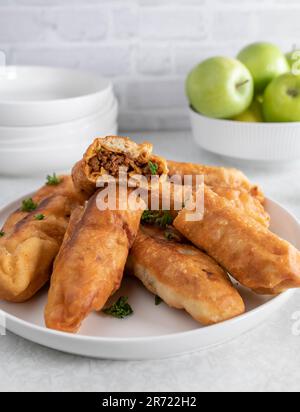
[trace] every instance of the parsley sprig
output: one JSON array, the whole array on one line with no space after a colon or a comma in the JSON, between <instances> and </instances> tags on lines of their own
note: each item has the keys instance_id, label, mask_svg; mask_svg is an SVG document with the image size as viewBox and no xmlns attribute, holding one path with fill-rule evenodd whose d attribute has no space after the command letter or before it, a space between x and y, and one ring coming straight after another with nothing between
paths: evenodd
<instances>
[{"instance_id":1,"label":"parsley sprig","mask_svg":"<svg viewBox=\"0 0 300 412\"><path fill-rule=\"evenodd\" d=\"M168 211L151 211L147 210L143 213L142 218L142 223L145 224L149 224L158 226L164 229L168 226L173 224L173 220L174 220L170 212Z\"/></svg>"},{"instance_id":2,"label":"parsley sprig","mask_svg":"<svg viewBox=\"0 0 300 412\"><path fill-rule=\"evenodd\" d=\"M151 174L155 176L156 175L158 174L159 166L155 163L154 163L151 161L150 160L148 164Z\"/></svg>"},{"instance_id":3,"label":"parsley sprig","mask_svg":"<svg viewBox=\"0 0 300 412\"><path fill-rule=\"evenodd\" d=\"M103 310L104 313L111 316L119 319L123 319L128 316L132 315L134 312L128 302L128 297L120 297L117 302L110 307Z\"/></svg>"},{"instance_id":4,"label":"parsley sprig","mask_svg":"<svg viewBox=\"0 0 300 412\"><path fill-rule=\"evenodd\" d=\"M28 213L36 210L38 206L37 203L34 202L32 198L27 199L23 200L21 210L23 212L28 212Z\"/></svg>"},{"instance_id":5,"label":"parsley sprig","mask_svg":"<svg viewBox=\"0 0 300 412\"><path fill-rule=\"evenodd\" d=\"M57 173L53 173L53 175L52 176L48 175L47 178L46 185L51 186L55 186L60 184L61 182L61 178L60 178L55 174Z\"/></svg>"},{"instance_id":6,"label":"parsley sprig","mask_svg":"<svg viewBox=\"0 0 300 412\"><path fill-rule=\"evenodd\" d=\"M5 232L4 231L0 231L0 238L4 237L5 236Z\"/></svg>"},{"instance_id":7,"label":"parsley sprig","mask_svg":"<svg viewBox=\"0 0 300 412\"><path fill-rule=\"evenodd\" d=\"M38 214L34 216L35 220L40 221L41 221L45 219L45 215L41 214Z\"/></svg>"}]
</instances>

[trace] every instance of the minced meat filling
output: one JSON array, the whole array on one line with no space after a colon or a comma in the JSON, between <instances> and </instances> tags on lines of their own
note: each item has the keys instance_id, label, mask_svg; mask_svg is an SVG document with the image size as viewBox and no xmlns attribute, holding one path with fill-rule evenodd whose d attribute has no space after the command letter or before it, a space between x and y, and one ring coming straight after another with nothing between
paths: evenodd
<instances>
[{"instance_id":1,"label":"minced meat filling","mask_svg":"<svg viewBox=\"0 0 300 412\"><path fill-rule=\"evenodd\" d=\"M130 163L130 159L126 155L118 154L111 152L101 151L97 157L90 159L89 164L93 172L98 173L103 167L111 176L118 177L119 175L119 171L120 167L127 167L129 172L134 171ZM148 164L143 165L136 162L137 167L142 169L146 175L148 174L147 170L149 169Z\"/></svg>"}]
</instances>

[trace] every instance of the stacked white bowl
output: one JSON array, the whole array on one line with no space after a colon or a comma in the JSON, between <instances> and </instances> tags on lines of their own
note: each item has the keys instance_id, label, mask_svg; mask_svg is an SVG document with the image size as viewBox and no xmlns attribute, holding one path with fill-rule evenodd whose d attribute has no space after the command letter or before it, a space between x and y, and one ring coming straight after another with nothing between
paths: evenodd
<instances>
[{"instance_id":1,"label":"stacked white bowl","mask_svg":"<svg viewBox=\"0 0 300 412\"><path fill-rule=\"evenodd\" d=\"M97 76L72 70L41 67L30 67L18 66L16 67L7 67L0 72L0 175L24 176L37 175L44 173L68 171L76 161L80 159L88 146L97 137L117 134L118 103L114 94L112 85L109 81Z\"/></svg>"}]
</instances>

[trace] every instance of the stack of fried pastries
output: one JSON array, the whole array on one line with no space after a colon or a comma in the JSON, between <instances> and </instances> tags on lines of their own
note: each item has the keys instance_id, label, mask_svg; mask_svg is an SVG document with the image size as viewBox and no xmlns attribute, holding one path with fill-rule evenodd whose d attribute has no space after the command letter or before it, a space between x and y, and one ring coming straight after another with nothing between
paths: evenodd
<instances>
[{"instance_id":1,"label":"stack of fried pastries","mask_svg":"<svg viewBox=\"0 0 300 412\"><path fill-rule=\"evenodd\" d=\"M91 312L104 310L109 299L120 287L125 272L138 278L148 290L171 307L184 310L203 325L210 325L231 319L245 312L245 304L231 278L258 294L275 295L292 288L300 288L300 253L291 245L274 234L269 230L270 218L264 207L264 195L259 187L251 183L239 170L168 161L152 153L152 145L148 143L138 144L127 138L112 136L102 139L96 139L74 167L71 176L62 176L47 184L8 218L1 231L0 246L0 299L15 302L23 302L30 299L50 280L50 286L45 313L45 322L48 328L75 334L79 330L84 320ZM157 177L155 188L158 198L158 210L152 211L141 198L138 207L133 208L128 205L134 190L131 186L126 192L127 207L104 208L99 206L107 186L98 183L104 177L114 177L118 188L125 183L120 179L120 169L130 179L137 175L142 175L148 184L143 188L148 199L153 198L154 189L152 177ZM201 190L204 200L204 215L199 221L187 218L193 213L183 202L179 209L171 206L179 187L171 179L175 176L183 177L187 175L194 176L190 188L194 201ZM171 207L169 211L163 209L163 189L166 184L170 186ZM198 186L198 175L204 176L204 184ZM120 206L121 200L117 194L115 205Z\"/></svg>"}]
</instances>

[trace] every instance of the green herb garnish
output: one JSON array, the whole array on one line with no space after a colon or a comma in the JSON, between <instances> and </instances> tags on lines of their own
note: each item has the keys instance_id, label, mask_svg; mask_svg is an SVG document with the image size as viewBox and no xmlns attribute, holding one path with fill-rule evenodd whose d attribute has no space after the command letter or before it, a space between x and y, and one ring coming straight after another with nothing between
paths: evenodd
<instances>
[{"instance_id":1,"label":"green herb garnish","mask_svg":"<svg viewBox=\"0 0 300 412\"><path fill-rule=\"evenodd\" d=\"M132 315L134 313L132 308L131 307L128 303L128 297L120 297L116 303L114 304L109 308L103 310L104 313L111 316L119 319L123 319L128 316Z\"/></svg>"},{"instance_id":2,"label":"green herb garnish","mask_svg":"<svg viewBox=\"0 0 300 412\"><path fill-rule=\"evenodd\" d=\"M55 186L60 184L61 183L61 179L54 173L52 176L48 175L47 178L47 182L45 183L49 186Z\"/></svg>"},{"instance_id":3,"label":"green herb garnish","mask_svg":"<svg viewBox=\"0 0 300 412\"><path fill-rule=\"evenodd\" d=\"M151 173L152 175L156 175L158 174L159 166L155 163L154 163L151 161L149 161L148 165Z\"/></svg>"},{"instance_id":4,"label":"green herb garnish","mask_svg":"<svg viewBox=\"0 0 300 412\"><path fill-rule=\"evenodd\" d=\"M163 301L160 297L156 295L155 298L155 305L158 306L159 306Z\"/></svg>"},{"instance_id":5,"label":"green herb garnish","mask_svg":"<svg viewBox=\"0 0 300 412\"><path fill-rule=\"evenodd\" d=\"M166 211L150 211L148 210L143 213L142 218L142 223L147 224L155 225L160 227L164 229L168 226L172 225L174 219L173 218L170 212Z\"/></svg>"},{"instance_id":6,"label":"green herb garnish","mask_svg":"<svg viewBox=\"0 0 300 412\"><path fill-rule=\"evenodd\" d=\"M41 214L38 214L34 216L35 220L40 221L41 221L45 219L45 215Z\"/></svg>"},{"instance_id":7,"label":"green herb garnish","mask_svg":"<svg viewBox=\"0 0 300 412\"><path fill-rule=\"evenodd\" d=\"M37 209L38 205L34 202L32 198L31 198L24 200L22 203L21 211L24 212L31 212Z\"/></svg>"},{"instance_id":8,"label":"green herb garnish","mask_svg":"<svg viewBox=\"0 0 300 412\"><path fill-rule=\"evenodd\" d=\"M4 237L5 236L5 232L4 231L0 231L0 238Z\"/></svg>"}]
</instances>

